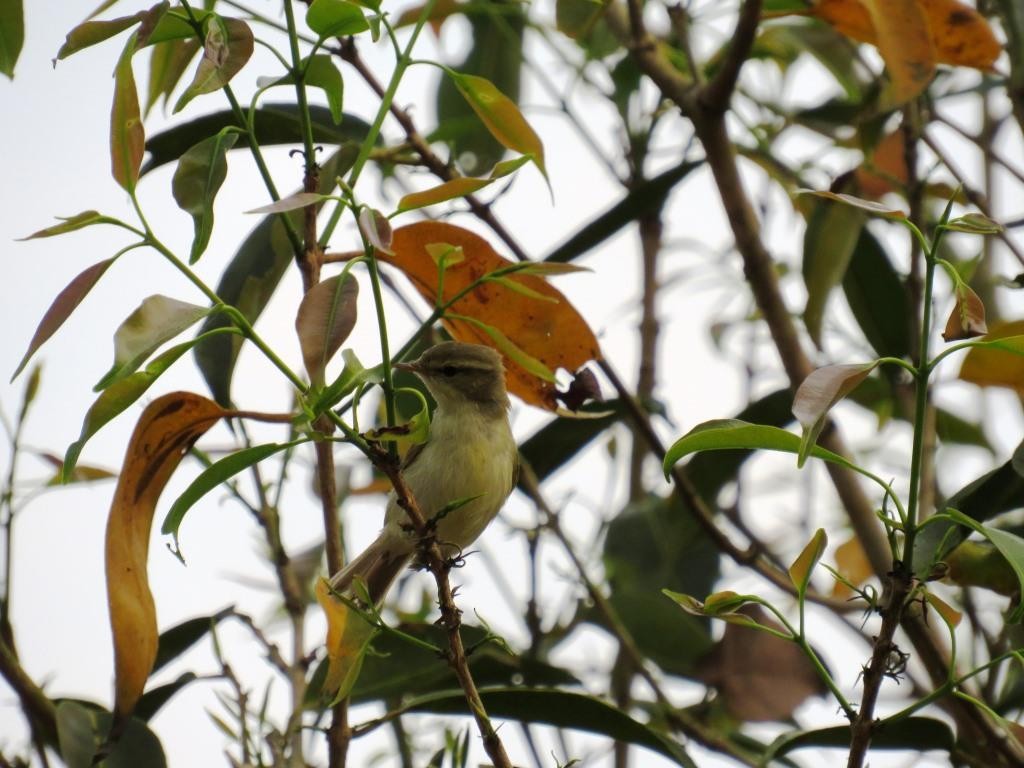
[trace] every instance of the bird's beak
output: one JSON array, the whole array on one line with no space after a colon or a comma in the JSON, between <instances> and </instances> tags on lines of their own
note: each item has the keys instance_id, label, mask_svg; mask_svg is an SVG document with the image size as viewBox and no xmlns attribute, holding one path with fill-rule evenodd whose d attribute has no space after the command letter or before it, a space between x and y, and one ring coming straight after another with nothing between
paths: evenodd
<instances>
[{"instance_id":1,"label":"bird's beak","mask_svg":"<svg viewBox=\"0 0 1024 768\"><path fill-rule=\"evenodd\" d=\"M397 370L409 372L416 374L419 370L419 366L417 366L415 362L400 362L393 365L392 367Z\"/></svg>"}]
</instances>

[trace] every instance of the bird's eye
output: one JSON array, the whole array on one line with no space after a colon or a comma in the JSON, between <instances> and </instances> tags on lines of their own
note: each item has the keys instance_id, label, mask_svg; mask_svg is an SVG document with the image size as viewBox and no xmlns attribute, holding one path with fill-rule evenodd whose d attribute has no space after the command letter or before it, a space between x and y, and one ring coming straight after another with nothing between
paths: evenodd
<instances>
[{"instance_id":1,"label":"bird's eye","mask_svg":"<svg viewBox=\"0 0 1024 768\"><path fill-rule=\"evenodd\" d=\"M457 370L456 366L451 365L447 365L442 368L442 374L447 377L451 377L457 374Z\"/></svg>"}]
</instances>

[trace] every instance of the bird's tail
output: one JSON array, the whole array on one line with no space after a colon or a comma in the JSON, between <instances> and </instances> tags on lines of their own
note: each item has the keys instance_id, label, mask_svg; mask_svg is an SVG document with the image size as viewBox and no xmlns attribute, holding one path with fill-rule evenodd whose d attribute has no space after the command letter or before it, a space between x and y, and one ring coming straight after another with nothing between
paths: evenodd
<instances>
[{"instance_id":1,"label":"bird's tail","mask_svg":"<svg viewBox=\"0 0 1024 768\"><path fill-rule=\"evenodd\" d=\"M383 532L378 538L346 566L331 577L330 582L332 589L338 592L351 592L351 587L356 579L364 582L371 601L374 605L380 605L397 576L408 565L412 555L407 546L403 547L392 537Z\"/></svg>"}]
</instances>

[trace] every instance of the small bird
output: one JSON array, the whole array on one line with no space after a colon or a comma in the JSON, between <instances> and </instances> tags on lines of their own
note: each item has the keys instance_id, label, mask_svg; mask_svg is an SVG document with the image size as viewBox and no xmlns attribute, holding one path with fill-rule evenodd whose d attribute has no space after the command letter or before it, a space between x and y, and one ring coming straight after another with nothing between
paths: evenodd
<instances>
[{"instance_id":1,"label":"small bird","mask_svg":"<svg viewBox=\"0 0 1024 768\"><path fill-rule=\"evenodd\" d=\"M401 472L427 522L452 502L473 498L438 520L434 533L443 553L448 557L471 545L494 518L515 486L517 471L517 449L508 420L509 404L501 355L488 346L458 342L446 342L431 347L415 362L396 364L396 368L417 374L437 403L426 442L413 446L406 458ZM329 580L333 591L346 592L357 578L364 582L373 604L380 604L397 575L410 563L419 546L415 533L410 530L408 515L398 506L394 492L388 501L383 528L375 541Z\"/></svg>"}]
</instances>

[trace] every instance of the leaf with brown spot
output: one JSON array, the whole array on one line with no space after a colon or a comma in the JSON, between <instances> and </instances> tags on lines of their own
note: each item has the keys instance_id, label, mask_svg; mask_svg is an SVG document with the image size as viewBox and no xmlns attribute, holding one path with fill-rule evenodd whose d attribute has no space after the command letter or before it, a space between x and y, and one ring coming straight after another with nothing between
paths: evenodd
<instances>
[{"instance_id":1,"label":"leaf with brown spot","mask_svg":"<svg viewBox=\"0 0 1024 768\"><path fill-rule=\"evenodd\" d=\"M966 283L959 283L956 287L956 300L942 335L943 339L947 342L973 338L987 334L985 307L980 297Z\"/></svg>"},{"instance_id":2,"label":"leaf with brown spot","mask_svg":"<svg viewBox=\"0 0 1024 768\"><path fill-rule=\"evenodd\" d=\"M122 721L130 715L141 695L156 658L158 637L155 603L148 583L147 564L151 526L156 504L168 480L187 451L225 412L213 401L193 393L175 392L155 400L143 412L130 439L111 506L106 529L106 571L108 603L114 646L115 668L115 716Z\"/></svg>"},{"instance_id":3,"label":"leaf with brown spot","mask_svg":"<svg viewBox=\"0 0 1024 768\"><path fill-rule=\"evenodd\" d=\"M515 279L537 293L556 299L557 303L540 301L493 282L482 282L450 307L451 313L466 316L497 330L524 353L552 370L578 371L587 361L601 359L601 352L596 338L582 317L562 293L538 275L516 274ZM442 222L424 221L395 229L392 246L395 255L379 254L380 259L402 270L431 308L437 299L438 267L428 251L429 244L444 243L463 250L464 261L447 264L441 302L447 302L481 278L498 270L513 267L514 263L500 256L482 237L460 227ZM555 385L535 376L513 361L505 358L509 391L528 403L553 410L557 407ZM488 333L470 322L448 319L443 323L453 337L459 340L497 346Z\"/></svg>"},{"instance_id":4,"label":"leaf with brown spot","mask_svg":"<svg viewBox=\"0 0 1024 768\"><path fill-rule=\"evenodd\" d=\"M177 113L196 96L213 92L227 85L247 62L253 53L254 45L253 33L247 24L240 19L221 17L211 13L204 22L205 34L203 54L192 82L182 94L172 112Z\"/></svg>"}]
</instances>

